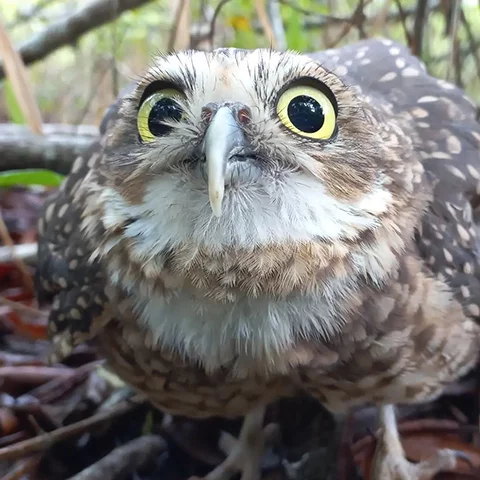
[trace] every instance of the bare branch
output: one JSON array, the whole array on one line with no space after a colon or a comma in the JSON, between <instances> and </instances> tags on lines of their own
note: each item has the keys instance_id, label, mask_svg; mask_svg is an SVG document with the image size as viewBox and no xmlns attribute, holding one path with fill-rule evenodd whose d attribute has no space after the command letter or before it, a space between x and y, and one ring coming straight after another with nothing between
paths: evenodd
<instances>
[{"instance_id":1,"label":"bare branch","mask_svg":"<svg viewBox=\"0 0 480 480\"><path fill-rule=\"evenodd\" d=\"M328 25L342 24L351 22L351 17L341 17L330 15L312 15L307 12L305 12L308 16L305 21L304 26L305 29L310 30L324 27ZM389 22L395 22L401 20L402 17L399 12L392 12L387 15L386 20ZM441 5L440 1L437 0L432 2L428 6L428 12L438 11ZM416 8L403 8L403 14L407 17L417 14ZM365 20L366 24L371 24L376 21L376 17L370 17ZM291 3L285 3L289 5Z\"/></svg>"},{"instance_id":2,"label":"bare branch","mask_svg":"<svg viewBox=\"0 0 480 480\"><path fill-rule=\"evenodd\" d=\"M414 28L413 42L411 46L412 53L417 56L421 57L423 46L423 34L427 11L428 9L428 0L418 0L417 5L415 17Z\"/></svg>"},{"instance_id":3,"label":"bare branch","mask_svg":"<svg viewBox=\"0 0 480 480\"><path fill-rule=\"evenodd\" d=\"M326 15L316 14L303 9L295 4L290 0L281 0L282 3L299 12L305 14L306 17L303 23L302 28L306 30L313 30L350 23L352 19L351 17L344 17L332 15ZM205 40L211 43L212 35L211 25L208 23L197 23L192 25L191 33L192 37L192 45L197 45ZM401 16L398 11L389 13L386 17L385 21L391 23L401 20ZM435 0L429 4L428 13L438 11L441 5L439 1ZM252 27L255 32L263 32L262 24L257 20L252 21ZM416 8L403 9L404 17L410 17L416 13ZM364 19L364 25L373 25L378 19L378 17L369 17ZM218 12L220 7L230 0L221 0L216 10ZM334 42L327 42L326 44L330 45Z\"/></svg>"},{"instance_id":4,"label":"bare branch","mask_svg":"<svg viewBox=\"0 0 480 480\"><path fill-rule=\"evenodd\" d=\"M459 0L453 0L453 15L451 33L451 42L449 64L448 62L446 79L450 81L453 73L455 77L455 82L458 86L462 86L461 71L461 59L459 54L460 46L460 42L458 36L458 29L460 21L461 4Z\"/></svg>"},{"instance_id":5,"label":"bare branch","mask_svg":"<svg viewBox=\"0 0 480 480\"><path fill-rule=\"evenodd\" d=\"M51 24L46 29L24 44L20 46L18 50L25 64L28 65L42 59L60 47L74 43L84 34L116 18L125 11L140 7L150 2L152 0L95 0L80 10L63 20ZM0 63L0 79L5 78L5 73L3 63ZM118 4L118 9L114 7Z\"/></svg>"},{"instance_id":6,"label":"bare branch","mask_svg":"<svg viewBox=\"0 0 480 480\"><path fill-rule=\"evenodd\" d=\"M68 173L75 158L85 153L94 141L99 138L99 132L97 127L85 125L78 126L49 124L44 125L44 135L36 135L31 133L27 127L13 124L0 124L0 171L16 169L24 169L37 168L48 169L63 174Z\"/></svg>"},{"instance_id":7,"label":"bare branch","mask_svg":"<svg viewBox=\"0 0 480 480\"><path fill-rule=\"evenodd\" d=\"M415 43L408 29L407 24L407 16L401 4L400 0L395 0L398 10L400 17L401 22L405 37L408 45L411 50L414 48L414 43Z\"/></svg>"},{"instance_id":8,"label":"bare branch","mask_svg":"<svg viewBox=\"0 0 480 480\"><path fill-rule=\"evenodd\" d=\"M213 49L214 43L215 32L216 22L221 10L226 3L231 0L220 0L220 1L215 9L210 22L210 30L208 34L209 43L210 45L210 49Z\"/></svg>"},{"instance_id":9,"label":"bare branch","mask_svg":"<svg viewBox=\"0 0 480 480\"><path fill-rule=\"evenodd\" d=\"M365 7L373 1L371 0L360 0L355 10L347 23L343 27L340 33L337 38L333 40L330 44L326 45L326 48L332 48L338 45L339 42L350 32L351 28L355 26L359 28L362 33L363 28L363 24L366 19L364 12Z\"/></svg>"}]
</instances>

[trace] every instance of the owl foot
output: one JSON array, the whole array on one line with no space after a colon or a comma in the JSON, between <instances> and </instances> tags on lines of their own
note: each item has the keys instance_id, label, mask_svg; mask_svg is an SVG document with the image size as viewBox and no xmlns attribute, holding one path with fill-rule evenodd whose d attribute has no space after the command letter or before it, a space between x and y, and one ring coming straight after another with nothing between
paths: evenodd
<instances>
[{"instance_id":1,"label":"owl foot","mask_svg":"<svg viewBox=\"0 0 480 480\"><path fill-rule=\"evenodd\" d=\"M411 463L406 459L404 450L401 444L400 437L397 427L393 405L385 405L380 408L380 422L382 429L381 437L378 441L373 462L371 476L371 480L431 480L437 473L450 470L454 468L456 464L457 458L462 458L468 461L464 453L448 449L439 450L434 456L417 464Z\"/></svg>"},{"instance_id":2,"label":"owl foot","mask_svg":"<svg viewBox=\"0 0 480 480\"><path fill-rule=\"evenodd\" d=\"M259 480L261 473L261 464L264 446L266 441L266 436L263 427L263 423L265 411L265 407L261 407L246 415L242 426L238 440L224 437L223 446L228 452L227 458L218 466L203 478L203 480L227 480L239 472L241 472L241 480Z\"/></svg>"}]
</instances>

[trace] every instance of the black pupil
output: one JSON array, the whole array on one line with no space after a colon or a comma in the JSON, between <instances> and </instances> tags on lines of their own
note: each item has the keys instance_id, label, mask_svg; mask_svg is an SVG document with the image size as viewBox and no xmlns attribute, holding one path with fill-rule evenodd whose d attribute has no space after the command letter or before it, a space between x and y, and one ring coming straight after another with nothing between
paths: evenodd
<instances>
[{"instance_id":1,"label":"black pupil","mask_svg":"<svg viewBox=\"0 0 480 480\"><path fill-rule=\"evenodd\" d=\"M172 128L164 123L166 120L171 121L171 120L180 121L182 114L182 110L179 104L173 98L164 98L156 102L149 115L148 122L148 126L151 133L156 136L160 136L164 135L170 131Z\"/></svg>"},{"instance_id":2,"label":"black pupil","mask_svg":"<svg viewBox=\"0 0 480 480\"><path fill-rule=\"evenodd\" d=\"M306 133L313 133L318 131L324 123L324 114L323 109L319 102L310 96L304 95L299 95L291 100L288 106L288 116L292 124L299 130Z\"/></svg>"}]
</instances>

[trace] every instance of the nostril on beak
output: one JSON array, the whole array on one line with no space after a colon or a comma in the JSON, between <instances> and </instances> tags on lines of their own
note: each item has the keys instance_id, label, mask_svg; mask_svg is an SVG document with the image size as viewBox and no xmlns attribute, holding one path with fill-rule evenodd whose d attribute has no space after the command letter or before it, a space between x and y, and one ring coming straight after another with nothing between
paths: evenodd
<instances>
[{"instance_id":1,"label":"nostril on beak","mask_svg":"<svg viewBox=\"0 0 480 480\"><path fill-rule=\"evenodd\" d=\"M242 107L241 109L240 107L237 113L237 117L240 124L245 125L249 123L251 119L251 112L249 108L247 107Z\"/></svg>"},{"instance_id":2,"label":"nostril on beak","mask_svg":"<svg viewBox=\"0 0 480 480\"><path fill-rule=\"evenodd\" d=\"M231 111L234 117L237 121L239 125L247 125L251 120L251 109L247 106L241 103L233 102L224 102L220 104L210 102L202 108L201 113L201 119L209 125L220 107L228 107Z\"/></svg>"},{"instance_id":3,"label":"nostril on beak","mask_svg":"<svg viewBox=\"0 0 480 480\"><path fill-rule=\"evenodd\" d=\"M201 119L207 123L210 123L212 119L214 113L212 108L206 106L202 108L201 113Z\"/></svg>"}]
</instances>

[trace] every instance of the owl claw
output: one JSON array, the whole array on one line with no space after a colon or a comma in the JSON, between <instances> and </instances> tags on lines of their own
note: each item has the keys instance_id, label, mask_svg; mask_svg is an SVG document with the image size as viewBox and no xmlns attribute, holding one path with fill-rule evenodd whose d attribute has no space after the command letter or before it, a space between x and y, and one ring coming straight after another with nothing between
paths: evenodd
<instances>
[{"instance_id":1,"label":"owl claw","mask_svg":"<svg viewBox=\"0 0 480 480\"><path fill-rule=\"evenodd\" d=\"M432 480L436 474L454 469L458 459L464 460L473 468L471 461L469 456L463 452L449 449L444 449L437 451L435 455L428 459L415 464L408 461L405 456L396 423L393 405L385 405L380 408L382 433L377 445L370 478L373 480Z\"/></svg>"},{"instance_id":2,"label":"owl claw","mask_svg":"<svg viewBox=\"0 0 480 480\"><path fill-rule=\"evenodd\" d=\"M241 472L241 480L259 480L261 475L261 468L262 456L266 439L265 433L263 429L263 423L265 411L265 407L261 407L247 414L244 420L240 434L239 439L233 443L228 454L226 459L218 466L201 480L228 480L239 472Z\"/></svg>"}]
</instances>

